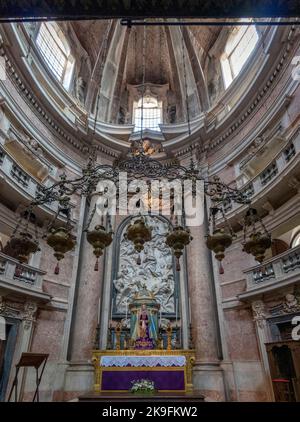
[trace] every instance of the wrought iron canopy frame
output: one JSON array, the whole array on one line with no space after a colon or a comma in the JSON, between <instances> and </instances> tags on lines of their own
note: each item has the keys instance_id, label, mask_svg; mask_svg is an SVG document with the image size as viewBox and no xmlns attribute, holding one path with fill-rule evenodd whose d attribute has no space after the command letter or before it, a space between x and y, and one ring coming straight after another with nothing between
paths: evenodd
<instances>
[{"instance_id":1,"label":"wrought iron canopy frame","mask_svg":"<svg viewBox=\"0 0 300 422\"><path fill-rule=\"evenodd\" d=\"M144 179L148 184L153 180L161 180L172 181L177 180L183 183L186 179L193 182L202 181L204 185L204 193L212 198L215 206L222 205L226 201L231 201L245 205L251 202L240 190L229 186L223 182L217 177L211 179L203 177L192 161L189 168L178 164L165 165L160 161L140 153L112 165L95 164L92 158L90 158L86 167L83 171L82 176L74 179L67 179L64 174L60 176L60 180L49 187L42 187L31 206L39 206L47 203L58 202L62 208L69 206L70 197L75 194L82 196L89 197L97 191L97 186L99 182L106 180L114 182L118 189L119 175L126 172L128 184L134 180Z\"/></svg>"}]
</instances>

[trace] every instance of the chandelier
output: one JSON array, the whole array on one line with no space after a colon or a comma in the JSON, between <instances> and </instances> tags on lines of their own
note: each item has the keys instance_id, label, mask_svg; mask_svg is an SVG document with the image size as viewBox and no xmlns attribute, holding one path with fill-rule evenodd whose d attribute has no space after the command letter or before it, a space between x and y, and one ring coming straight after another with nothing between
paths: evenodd
<instances>
[{"instance_id":1,"label":"chandelier","mask_svg":"<svg viewBox=\"0 0 300 422\"><path fill-rule=\"evenodd\" d=\"M192 149L190 166L184 166L177 164L166 165L145 153L143 133L143 104L145 93L145 61L146 27L144 27L143 50L143 65L141 123L140 139L135 142L135 147L131 149L129 157L111 164L97 164L93 153L89 158L86 166L82 171L82 175L75 179L69 179L63 174L58 181L49 187L42 186L35 199L28 207L25 227L21 229L20 221L7 244L17 252L17 259L21 262L27 262L31 253L35 253L39 247L38 240L31 235L28 229L29 217L32 213L33 208L47 204L58 203L58 210L53 220L48 226L44 237L49 247L52 248L57 262L55 273L59 274L59 262L64 258L65 254L72 250L76 244L76 239L71 221L71 197L75 194L89 198L96 193L98 183L105 180L113 182L118 187L120 173L127 172L127 184L134 180L143 179L148 183L152 178L170 181L178 180L182 183L189 180L195 183L200 180L204 187L204 195L210 199L211 205L209 209L208 232L206 239L206 245L214 254L219 263L220 274L224 272L222 265L226 249L232 244L235 234L225 218L224 205L229 201L242 205L249 205L250 201L241 191L226 184L217 177L210 179L202 176L198 166L193 161ZM271 237L254 208L249 208L244 219L244 233L243 250L247 253L253 255L258 262L262 262L266 251L271 245ZM105 249L110 246L113 240L113 233L109 214L101 217L100 223L91 228L91 223L96 210L94 205L85 230L87 241L92 246L96 261L94 269L98 271L98 262ZM185 224L185 216L183 212L180 223L176 216L174 226L170 221L168 233L166 235L166 243L171 249L176 259L176 270L180 270L180 259L186 247L193 240L190 231ZM146 223L145 216L139 215L132 224L127 227L126 238L133 243L135 249L138 254L137 264L141 263L140 254L145 244L151 240L152 236L151 229ZM188 133L191 133L188 103L185 60L185 47L182 41L182 52L186 97ZM99 104L100 86L96 103ZM94 130L96 126L97 113L96 109Z\"/></svg>"}]
</instances>

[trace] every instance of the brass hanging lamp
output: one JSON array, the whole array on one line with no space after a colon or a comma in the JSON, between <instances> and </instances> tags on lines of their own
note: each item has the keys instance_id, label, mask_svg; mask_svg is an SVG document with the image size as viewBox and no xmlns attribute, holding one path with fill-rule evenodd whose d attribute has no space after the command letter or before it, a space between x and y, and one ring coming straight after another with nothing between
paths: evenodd
<instances>
[{"instance_id":1,"label":"brass hanging lamp","mask_svg":"<svg viewBox=\"0 0 300 422\"><path fill-rule=\"evenodd\" d=\"M4 249L4 253L17 259L21 264L27 264L29 260L30 255L37 252L39 249L39 245L37 231L36 220L35 216L32 211L32 207L29 207L24 213L20 214L20 216L17 224L10 239L6 245ZM30 222L34 224L35 232L34 237L29 231L29 224Z\"/></svg>"},{"instance_id":2,"label":"brass hanging lamp","mask_svg":"<svg viewBox=\"0 0 300 422\"><path fill-rule=\"evenodd\" d=\"M94 271L99 271L99 259L103 254L104 249L109 246L112 242L113 238L113 233L111 224L111 220L109 214L107 214L107 219L108 231L104 226L104 220L103 215L101 219L101 224L96 224L92 230L89 230L89 227L96 209L96 204L90 216L88 225L85 231L86 231L87 241L91 244L93 248L93 252L96 257L96 263L95 261Z\"/></svg>"},{"instance_id":3,"label":"brass hanging lamp","mask_svg":"<svg viewBox=\"0 0 300 422\"><path fill-rule=\"evenodd\" d=\"M245 216L244 221L244 234L243 251L254 256L254 258L261 264L264 260L266 251L271 247L271 236L268 232L257 212L257 210L253 208L249 208ZM257 229L257 226L260 226L260 229Z\"/></svg>"},{"instance_id":4,"label":"brass hanging lamp","mask_svg":"<svg viewBox=\"0 0 300 422\"><path fill-rule=\"evenodd\" d=\"M144 244L152 239L152 230L147 223L144 216L139 216L134 222L129 225L125 234L125 238L132 242L136 251L139 255L138 254L137 264L140 265L141 261L140 253L144 248Z\"/></svg>"},{"instance_id":5,"label":"brass hanging lamp","mask_svg":"<svg viewBox=\"0 0 300 422\"><path fill-rule=\"evenodd\" d=\"M57 276L59 273L59 263L64 257L66 253L70 251L75 247L76 243L76 239L72 232L73 227L70 222L71 209L70 202L70 197L66 196L62 194L58 200L59 204L58 209L52 221L48 226L46 236L46 242L54 251L54 255L57 260L57 263L54 272ZM58 223L58 217L61 216L67 216L67 222L65 226L60 222Z\"/></svg>"},{"instance_id":6,"label":"brass hanging lamp","mask_svg":"<svg viewBox=\"0 0 300 422\"><path fill-rule=\"evenodd\" d=\"M233 232L225 217L224 213L222 209L215 206L210 208L209 221L209 231L211 228L211 232L206 236L206 244L208 248L214 252L215 256L219 263L219 273L223 275L224 271L222 264L222 261L225 256L225 250L232 244L233 238ZM219 213L224 217L225 223L224 227L216 228L216 218Z\"/></svg>"},{"instance_id":7,"label":"brass hanging lamp","mask_svg":"<svg viewBox=\"0 0 300 422\"><path fill-rule=\"evenodd\" d=\"M174 228L173 226L170 231L166 237L166 244L172 249L173 253L176 258L176 271L180 271L180 259L183 253L184 248L191 242L193 238L190 233L190 230L183 225L179 225L177 216L176 216Z\"/></svg>"}]
</instances>

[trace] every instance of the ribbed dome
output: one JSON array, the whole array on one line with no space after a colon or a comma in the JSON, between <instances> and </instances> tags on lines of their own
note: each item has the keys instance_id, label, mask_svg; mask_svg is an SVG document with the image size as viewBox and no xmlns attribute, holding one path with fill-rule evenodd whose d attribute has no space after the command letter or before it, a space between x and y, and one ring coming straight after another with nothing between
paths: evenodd
<instances>
[{"instance_id":1,"label":"ribbed dome","mask_svg":"<svg viewBox=\"0 0 300 422\"><path fill-rule=\"evenodd\" d=\"M223 27L184 27L152 26L145 29L145 83L149 85L153 94L167 99L165 108L176 106L176 117L170 115L165 119L166 123L182 122L186 120L186 103L185 80L187 81L189 106L191 117L195 117L202 111L206 110L214 99L210 92L216 90L210 88L211 84L216 81L216 72L211 72L212 60L209 55ZM126 113L130 113L132 98L136 94L129 89L138 86L143 82L143 50L144 28L140 26L129 28L120 25L120 20L108 20L106 21L87 21L69 22L68 27L68 32L85 51L85 57L77 70L88 83L89 78L93 79L95 84L99 84L101 79L101 103L99 119L113 123L123 120L128 124L130 119L126 117ZM87 97L86 106L96 100ZM103 56L105 61L101 78L101 65L103 68ZM120 119L120 106L123 110L123 115Z\"/></svg>"}]
</instances>

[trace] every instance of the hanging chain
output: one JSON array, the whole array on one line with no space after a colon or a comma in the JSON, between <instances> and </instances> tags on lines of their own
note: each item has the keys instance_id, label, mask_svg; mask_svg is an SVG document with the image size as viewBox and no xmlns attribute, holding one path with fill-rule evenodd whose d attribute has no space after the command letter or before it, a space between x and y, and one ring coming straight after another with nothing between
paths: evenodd
<instances>
[{"instance_id":1,"label":"hanging chain","mask_svg":"<svg viewBox=\"0 0 300 422\"><path fill-rule=\"evenodd\" d=\"M187 75L186 69L185 54L185 47L183 31L183 27L179 27L181 28L182 54L182 58L184 77L184 82L185 96L186 110L187 116L188 130L188 134L191 135L190 116L189 104L188 99L188 94Z\"/></svg>"},{"instance_id":2,"label":"hanging chain","mask_svg":"<svg viewBox=\"0 0 300 422\"><path fill-rule=\"evenodd\" d=\"M144 106L145 85L146 62L146 26L144 26L143 29L143 37L142 58L142 87L141 108L141 133L139 145L139 150L140 154L143 154L143 136Z\"/></svg>"},{"instance_id":3,"label":"hanging chain","mask_svg":"<svg viewBox=\"0 0 300 422\"><path fill-rule=\"evenodd\" d=\"M112 20L110 24L108 24L104 40L102 45L100 51L103 51L102 59L100 67L100 78L98 90L97 95L96 104L95 117L94 121L93 134L95 134L99 108L100 102L101 89L102 85L102 80L105 62L107 54L108 42L108 38L112 22Z\"/></svg>"}]
</instances>

